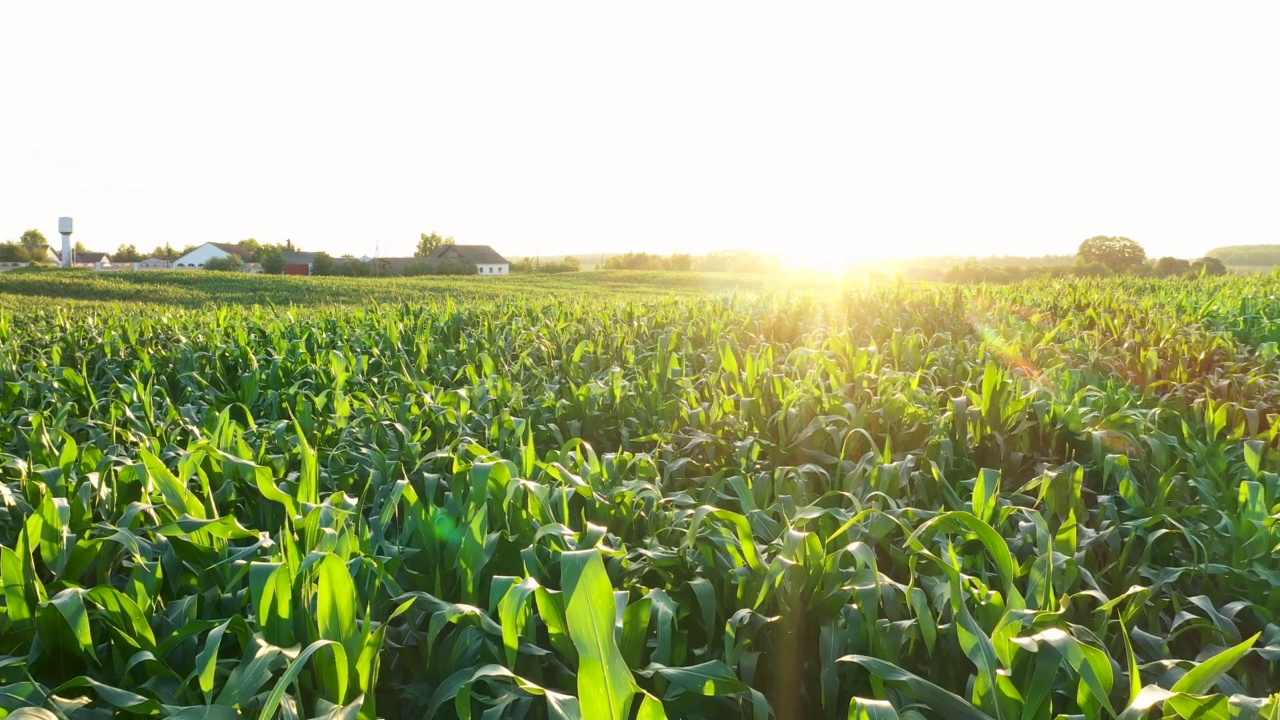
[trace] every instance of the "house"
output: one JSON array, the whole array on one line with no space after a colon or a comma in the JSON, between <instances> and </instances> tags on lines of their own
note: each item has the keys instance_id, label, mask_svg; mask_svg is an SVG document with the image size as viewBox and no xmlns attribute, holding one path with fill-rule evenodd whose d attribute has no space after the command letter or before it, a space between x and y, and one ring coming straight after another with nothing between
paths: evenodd
<instances>
[{"instance_id":1,"label":"house","mask_svg":"<svg viewBox=\"0 0 1280 720\"><path fill-rule=\"evenodd\" d=\"M91 268L97 270L112 269L112 263L110 258L106 253L98 252L83 252L73 254L73 267L86 268Z\"/></svg>"},{"instance_id":2,"label":"house","mask_svg":"<svg viewBox=\"0 0 1280 720\"><path fill-rule=\"evenodd\" d=\"M507 259L499 254L488 245L463 245L447 244L439 247L431 255L429 259L437 263L450 261L468 263L476 266L479 275L507 275L510 271L510 265Z\"/></svg>"},{"instance_id":3,"label":"house","mask_svg":"<svg viewBox=\"0 0 1280 720\"><path fill-rule=\"evenodd\" d=\"M315 259L319 253L313 252L308 252L286 251L284 254L284 269L283 274L288 275L313 275Z\"/></svg>"},{"instance_id":4,"label":"house","mask_svg":"<svg viewBox=\"0 0 1280 720\"><path fill-rule=\"evenodd\" d=\"M173 264L173 268L184 269L190 269L203 268L207 262L216 258L224 258L232 256L238 256L252 272L252 256L249 251L238 245L226 243L205 243L175 260Z\"/></svg>"},{"instance_id":5,"label":"house","mask_svg":"<svg viewBox=\"0 0 1280 720\"><path fill-rule=\"evenodd\" d=\"M148 270L169 269L172 265L167 259L155 257L150 257L138 262L134 263L134 269L141 270Z\"/></svg>"}]
</instances>

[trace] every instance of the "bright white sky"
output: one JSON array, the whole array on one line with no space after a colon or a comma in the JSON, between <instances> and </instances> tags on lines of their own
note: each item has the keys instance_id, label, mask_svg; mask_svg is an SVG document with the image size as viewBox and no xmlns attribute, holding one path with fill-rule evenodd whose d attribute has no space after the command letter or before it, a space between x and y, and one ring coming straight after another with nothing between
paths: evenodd
<instances>
[{"instance_id":1,"label":"bright white sky","mask_svg":"<svg viewBox=\"0 0 1280 720\"><path fill-rule=\"evenodd\" d=\"M405 255L423 230L492 246L507 255L743 248L814 257L1071 253L1082 239L1098 234L1130 236L1154 254L1194 257L1222 244L1280 242L1280 5L1271 2L897 3L682 3L194 3L11 2L0 5L0 241L35 226L54 240L60 214L76 218L76 238L96 250L256 238L338 253Z\"/></svg>"}]
</instances>

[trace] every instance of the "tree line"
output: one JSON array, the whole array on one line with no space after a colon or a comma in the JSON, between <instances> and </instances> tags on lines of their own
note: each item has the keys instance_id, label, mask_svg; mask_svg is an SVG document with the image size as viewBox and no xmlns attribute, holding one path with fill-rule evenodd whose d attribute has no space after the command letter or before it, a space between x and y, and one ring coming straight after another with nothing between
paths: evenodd
<instances>
[{"instance_id":1,"label":"tree line","mask_svg":"<svg viewBox=\"0 0 1280 720\"><path fill-rule=\"evenodd\" d=\"M642 252L630 252L605 258L602 269L621 270L705 271L739 273L761 273L776 270L780 261L775 257L754 252L741 250L716 251L706 255L695 255L684 253L677 253L667 256Z\"/></svg>"},{"instance_id":2,"label":"tree line","mask_svg":"<svg viewBox=\"0 0 1280 720\"><path fill-rule=\"evenodd\" d=\"M1121 274L1150 277L1166 277L1214 275L1227 274L1227 269L1221 260L1215 257L1206 257L1190 260L1168 256L1153 260L1149 259L1144 248L1132 239L1116 236L1095 236L1084 241L1079 245L1074 265L1040 266L1001 266L982 264L972 258L951 267L942 273L941 279L950 282L974 283L989 282L1012 282L1039 277L1094 277Z\"/></svg>"},{"instance_id":3,"label":"tree line","mask_svg":"<svg viewBox=\"0 0 1280 720\"><path fill-rule=\"evenodd\" d=\"M453 236L445 237L434 231L430 233L421 233L413 257L421 262L397 263L393 267L389 259L361 260L349 254L335 258L324 252L317 253L312 263L312 274L328 276L361 277L448 275L477 275L477 267L473 264L457 261L433 262L429 260L439 248L456 244Z\"/></svg>"}]
</instances>

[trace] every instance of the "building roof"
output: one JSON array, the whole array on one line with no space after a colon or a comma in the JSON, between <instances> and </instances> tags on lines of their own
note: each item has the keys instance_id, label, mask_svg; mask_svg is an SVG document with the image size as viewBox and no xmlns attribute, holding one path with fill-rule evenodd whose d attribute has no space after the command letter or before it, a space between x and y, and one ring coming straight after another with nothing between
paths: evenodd
<instances>
[{"instance_id":1,"label":"building roof","mask_svg":"<svg viewBox=\"0 0 1280 720\"><path fill-rule=\"evenodd\" d=\"M75 262L80 263L96 263L104 261L110 262L109 254L102 252L80 252L75 255Z\"/></svg>"},{"instance_id":2,"label":"building roof","mask_svg":"<svg viewBox=\"0 0 1280 720\"><path fill-rule=\"evenodd\" d=\"M503 264L509 261L487 245L457 245L451 244L441 246L434 251L430 257L435 260L441 260L456 256L463 260L472 264Z\"/></svg>"},{"instance_id":3,"label":"building roof","mask_svg":"<svg viewBox=\"0 0 1280 720\"><path fill-rule=\"evenodd\" d=\"M378 261L385 269L394 274L402 274L407 267L420 264L433 264L432 260L428 258L406 257L393 257L389 258L379 258Z\"/></svg>"},{"instance_id":4,"label":"building roof","mask_svg":"<svg viewBox=\"0 0 1280 720\"><path fill-rule=\"evenodd\" d=\"M227 243L208 243L229 254L233 254L238 256L245 262L252 262L252 252L239 245Z\"/></svg>"},{"instance_id":5,"label":"building roof","mask_svg":"<svg viewBox=\"0 0 1280 720\"><path fill-rule=\"evenodd\" d=\"M315 252L287 251L283 254L285 264L311 264L319 253Z\"/></svg>"},{"instance_id":6,"label":"building roof","mask_svg":"<svg viewBox=\"0 0 1280 720\"><path fill-rule=\"evenodd\" d=\"M141 263L158 262L167 264L171 262L164 258L152 256L139 261Z\"/></svg>"}]
</instances>

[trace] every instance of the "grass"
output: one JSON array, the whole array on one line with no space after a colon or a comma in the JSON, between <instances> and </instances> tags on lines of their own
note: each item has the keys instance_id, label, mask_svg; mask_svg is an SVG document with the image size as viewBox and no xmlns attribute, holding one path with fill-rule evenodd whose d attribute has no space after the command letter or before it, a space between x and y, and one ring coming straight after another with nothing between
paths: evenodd
<instances>
[{"instance_id":1,"label":"grass","mask_svg":"<svg viewBox=\"0 0 1280 720\"><path fill-rule=\"evenodd\" d=\"M838 718L1277 717L1280 649L1280 461L1275 453L1280 409L1280 302L1270 279L1047 281L999 287L889 284L813 285L782 279L622 273L527 278L387 280L247 277L184 273L31 273L0 276L0 711L18 717L259 717Z\"/></svg>"}]
</instances>

